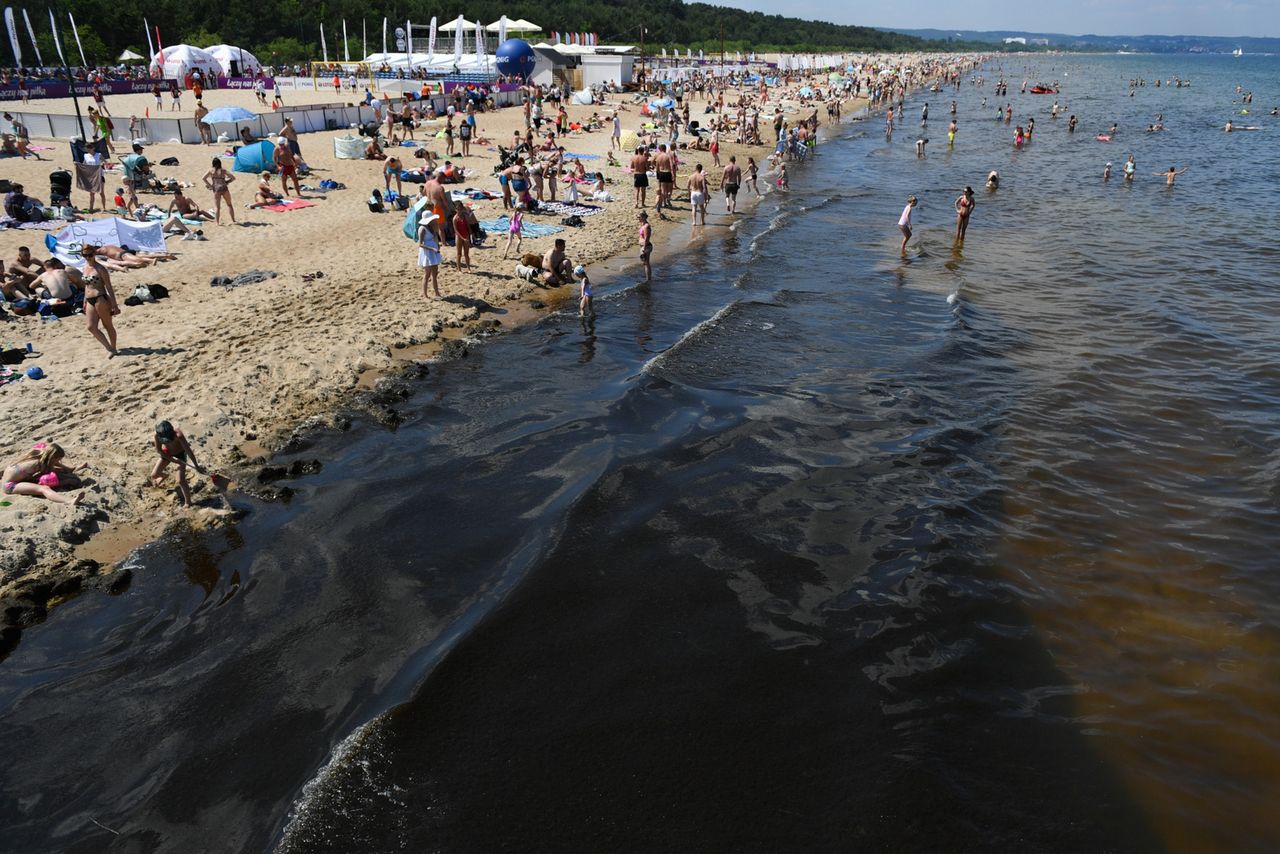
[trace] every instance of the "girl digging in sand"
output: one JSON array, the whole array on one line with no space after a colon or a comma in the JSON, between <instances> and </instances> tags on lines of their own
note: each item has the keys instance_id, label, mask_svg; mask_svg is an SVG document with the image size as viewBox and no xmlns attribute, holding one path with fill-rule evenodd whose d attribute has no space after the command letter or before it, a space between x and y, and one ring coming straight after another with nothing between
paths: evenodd
<instances>
[{"instance_id":1,"label":"girl digging in sand","mask_svg":"<svg viewBox=\"0 0 1280 854\"><path fill-rule=\"evenodd\" d=\"M151 478L153 486L160 488L163 484L165 471L171 462L178 466L178 486L181 507L189 507L193 504L186 471L188 462L198 472L210 477L215 486L222 487L220 475L210 475L197 461L193 449L183 433L167 421L161 421L155 426L154 445L160 457L152 471Z\"/></svg>"},{"instance_id":2,"label":"girl digging in sand","mask_svg":"<svg viewBox=\"0 0 1280 854\"><path fill-rule=\"evenodd\" d=\"M5 469L0 481L4 495L23 495L42 498L56 503L78 505L83 500L84 492L79 492L73 496L58 493L56 489L60 486L74 488L80 486L80 480L73 469L63 465L64 451L59 445L51 443L38 443L22 458Z\"/></svg>"}]
</instances>

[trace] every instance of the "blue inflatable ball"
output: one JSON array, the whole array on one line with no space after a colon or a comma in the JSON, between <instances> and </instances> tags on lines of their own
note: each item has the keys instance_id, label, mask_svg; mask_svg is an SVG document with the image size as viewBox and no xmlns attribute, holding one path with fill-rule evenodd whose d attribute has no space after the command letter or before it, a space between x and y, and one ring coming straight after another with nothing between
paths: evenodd
<instances>
[{"instance_id":1,"label":"blue inflatable ball","mask_svg":"<svg viewBox=\"0 0 1280 854\"><path fill-rule=\"evenodd\" d=\"M26 375L33 380L38 380L44 378L44 373L39 366L32 366L26 370Z\"/></svg>"},{"instance_id":2,"label":"blue inflatable ball","mask_svg":"<svg viewBox=\"0 0 1280 854\"><path fill-rule=\"evenodd\" d=\"M499 74L526 80L533 72L536 61L536 55L532 46L527 42L521 39L509 39L498 47L495 53L495 63Z\"/></svg>"}]
</instances>

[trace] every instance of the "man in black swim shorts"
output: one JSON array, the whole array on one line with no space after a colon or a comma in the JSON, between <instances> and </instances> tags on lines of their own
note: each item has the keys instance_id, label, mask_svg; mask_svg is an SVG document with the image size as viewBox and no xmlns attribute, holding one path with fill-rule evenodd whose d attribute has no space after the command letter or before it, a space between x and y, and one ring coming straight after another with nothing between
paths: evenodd
<instances>
[{"instance_id":1,"label":"man in black swim shorts","mask_svg":"<svg viewBox=\"0 0 1280 854\"><path fill-rule=\"evenodd\" d=\"M649 166L649 160L647 149L643 146L638 148L631 161L635 191L635 208L646 208L647 189L649 185L647 173Z\"/></svg>"}]
</instances>

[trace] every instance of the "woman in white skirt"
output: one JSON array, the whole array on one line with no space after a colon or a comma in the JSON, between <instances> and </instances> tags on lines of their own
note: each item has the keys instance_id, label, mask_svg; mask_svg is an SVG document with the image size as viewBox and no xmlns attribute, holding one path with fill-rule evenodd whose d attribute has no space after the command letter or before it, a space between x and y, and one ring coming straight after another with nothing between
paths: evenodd
<instances>
[{"instance_id":1,"label":"woman in white skirt","mask_svg":"<svg viewBox=\"0 0 1280 854\"><path fill-rule=\"evenodd\" d=\"M442 259L440 250L441 238L438 229L438 217L433 213L426 213L420 221L418 229L418 242L419 246L418 265L424 269L423 288L423 298L431 299L429 285L433 287L435 297L441 297L438 281L438 269Z\"/></svg>"}]
</instances>

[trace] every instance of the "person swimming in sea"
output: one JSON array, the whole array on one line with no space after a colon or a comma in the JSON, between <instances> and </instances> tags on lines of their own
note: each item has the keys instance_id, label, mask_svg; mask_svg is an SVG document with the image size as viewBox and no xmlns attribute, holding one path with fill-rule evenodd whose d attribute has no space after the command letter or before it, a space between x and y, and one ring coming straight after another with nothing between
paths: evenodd
<instances>
[{"instance_id":1,"label":"person swimming in sea","mask_svg":"<svg viewBox=\"0 0 1280 854\"><path fill-rule=\"evenodd\" d=\"M986 186L988 190L996 190L999 186L1000 177L997 170L992 170L988 175L986 181Z\"/></svg>"},{"instance_id":2,"label":"person swimming in sea","mask_svg":"<svg viewBox=\"0 0 1280 854\"><path fill-rule=\"evenodd\" d=\"M1104 181L1109 181L1111 177L1112 169L1112 163L1109 161L1104 165L1103 178Z\"/></svg>"}]
</instances>

